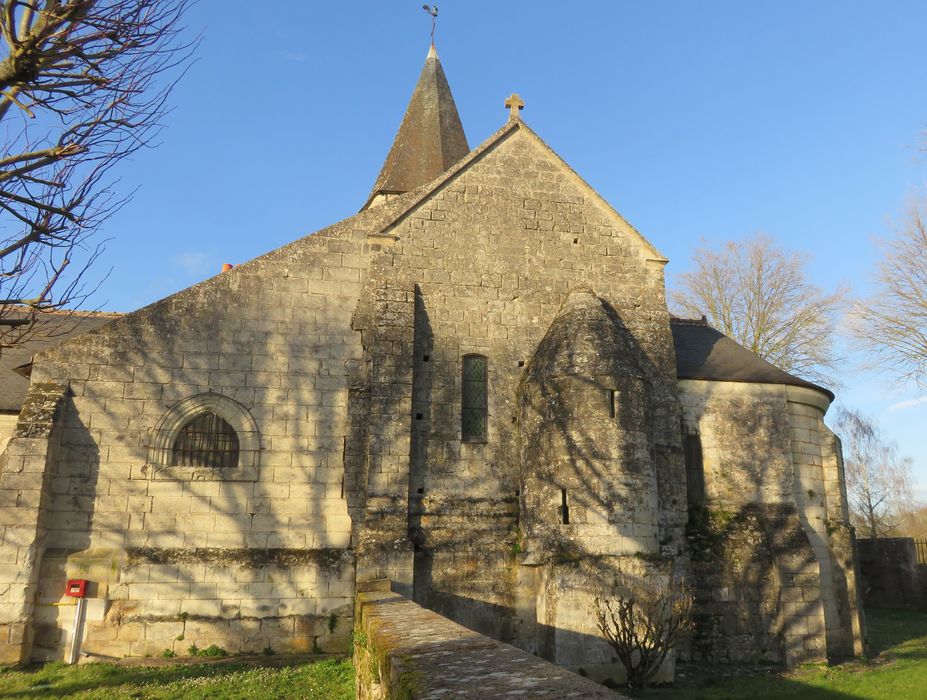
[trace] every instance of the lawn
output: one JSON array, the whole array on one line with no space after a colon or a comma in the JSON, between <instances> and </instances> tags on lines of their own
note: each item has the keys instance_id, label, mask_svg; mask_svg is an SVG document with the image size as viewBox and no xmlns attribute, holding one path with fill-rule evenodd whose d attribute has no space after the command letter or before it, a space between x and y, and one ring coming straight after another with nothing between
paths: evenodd
<instances>
[{"instance_id":1,"label":"lawn","mask_svg":"<svg viewBox=\"0 0 927 700\"><path fill-rule=\"evenodd\" d=\"M280 666L288 660L281 656L271 661L246 663L235 659L199 664L180 663L152 666L98 663L70 667L58 662L34 669L0 671L0 698L161 698L222 699L305 698L336 700L354 698L354 675L350 661L334 659ZM846 663L838 666L812 666L777 675L726 680L699 687L650 689L642 691L622 691L631 697L651 700L760 700L781 698L827 700L876 699L905 700L927 700L927 614L893 610L868 610L867 617L871 659Z\"/></svg>"},{"instance_id":2,"label":"lawn","mask_svg":"<svg viewBox=\"0 0 927 700\"><path fill-rule=\"evenodd\" d=\"M867 611L870 660L850 662L835 666L817 666L805 667L779 675L726 680L695 688L659 688L625 693L634 698L662 700L751 700L787 698L792 699L836 700L865 699L916 700L927 699L927 614L907 611L871 609Z\"/></svg>"},{"instance_id":3,"label":"lawn","mask_svg":"<svg viewBox=\"0 0 927 700\"><path fill-rule=\"evenodd\" d=\"M354 672L349 660L327 660L277 667L230 662L191 665L177 664L154 666L121 665L106 663L83 664L72 668L58 661L36 669L20 671L0 670L0 698L104 698L108 700L118 698L250 699L255 698L305 698L335 700L354 698Z\"/></svg>"}]
</instances>

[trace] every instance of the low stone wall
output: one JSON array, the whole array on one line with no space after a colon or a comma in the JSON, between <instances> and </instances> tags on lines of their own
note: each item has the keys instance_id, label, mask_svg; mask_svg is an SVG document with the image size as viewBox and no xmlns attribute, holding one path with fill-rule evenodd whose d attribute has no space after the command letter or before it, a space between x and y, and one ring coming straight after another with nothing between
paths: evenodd
<instances>
[{"instance_id":1,"label":"low stone wall","mask_svg":"<svg viewBox=\"0 0 927 700\"><path fill-rule=\"evenodd\" d=\"M388 583L384 581L366 587L366 591L358 594L355 610L354 661L356 671L358 700L404 699L450 697L460 698L527 697L539 699L586 698L619 698L623 697L591 681L507 644L483 636L388 590Z\"/></svg>"},{"instance_id":2,"label":"low stone wall","mask_svg":"<svg viewBox=\"0 0 927 700\"><path fill-rule=\"evenodd\" d=\"M863 600L865 605L877 607L912 608L922 608L925 604L925 592L922 587L924 579L918 572L916 549L913 538L859 538L858 544Z\"/></svg>"}]
</instances>

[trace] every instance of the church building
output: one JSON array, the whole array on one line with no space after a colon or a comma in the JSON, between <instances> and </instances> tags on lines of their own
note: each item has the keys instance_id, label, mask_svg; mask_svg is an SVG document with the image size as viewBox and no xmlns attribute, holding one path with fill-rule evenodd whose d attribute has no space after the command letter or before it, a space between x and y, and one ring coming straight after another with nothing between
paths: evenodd
<instances>
[{"instance_id":1,"label":"church building","mask_svg":"<svg viewBox=\"0 0 927 700\"><path fill-rule=\"evenodd\" d=\"M517 94L507 99L507 122L471 149L436 50L432 47L382 170L358 214L36 354L16 426L0 463L0 663L65 657L74 649L90 660L150 655L218 645L230 653L350 651L354 593L367 580L389 578L393 589L461 624L598 679L622 675L595 624L593 597L614 591L615 580L659 592L689 591L694 599L693 627L675 657L710 662L794 663L861 654L863 636L853 530L849 527L840 443L822 421L834 394L772 366L700 320L675 319L665 305L664 256L527 126ZM77 640L68 580L88 582Z\"/></svg>"}]
</instances>

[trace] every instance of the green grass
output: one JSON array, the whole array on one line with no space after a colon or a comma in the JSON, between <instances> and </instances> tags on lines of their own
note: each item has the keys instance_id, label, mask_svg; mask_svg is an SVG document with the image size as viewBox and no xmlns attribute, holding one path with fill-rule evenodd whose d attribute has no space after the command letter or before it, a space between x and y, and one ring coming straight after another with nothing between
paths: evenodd
<instances>
[{"instance_id":1,"label":"green grass","mask_svg":"<svg viewBox=\"0 0 927 700\"><path fill-rule=\"evenodd\" d=\"M621 691L632 697L659 700L751 700L787 698L793 699L836 700L864 699L881 700L927 700L927 614L907 611L867 609L867 625L870 659L850 662L834 666L811 666L778 675L725 680L696 688L658 688L641 691Z\"/></svg>"},{"instance_id":2,"label":"green grass","mask_svg":"<svg viewBox=\"0 0 927 700\"><path fill-rule=\"evenodd\" d=\"M262 698L306 698L330 700L354 699L354 673L350 661L329 659L292 666L271 667L232 663L187 665L181 664L151 667L98 663L68 666L58 661L33 670L0 670L0 698L125 698L243 699Z\"/></svg>"},{"instance_id":3,"label":"green grass","mask_svg":"<svg viewBox=\"0 0 927 700\"><path fill-rule=\"evenodd\" d=\"M354 673L349 660L327 660L280 667L261 666L228 660L220 663L145 666L98 663L69 667L59 662L28 670L0 670L0 698L159 698L222 699L305 698L335 700L354 698ZM816 665L777 675L719 681L703 687L661 688L623 692L633 698L660 700L753 700L778 699L853 700L858 699L927 700L927 614L896 610L869 610L866 614L872 659L829 667Z\"/></svg>"}]
</instances>

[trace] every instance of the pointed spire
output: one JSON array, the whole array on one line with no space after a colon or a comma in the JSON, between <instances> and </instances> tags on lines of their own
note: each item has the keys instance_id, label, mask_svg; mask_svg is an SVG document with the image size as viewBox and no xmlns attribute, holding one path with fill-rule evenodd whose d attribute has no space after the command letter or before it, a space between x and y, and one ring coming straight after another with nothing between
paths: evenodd
<instances>
[{"instance_id":1,"label":"pointed spire","mask_svg":"<svg viewBox=\"0 0 927 700\"><path fill-rule=\"evenodd\" d=\"M377 204L378 196L408 192L434 179L466 155L470 150L450 88L433 44L429 50L424 66L394 141L365 208Z\"/></svg>"}]
</instances>

